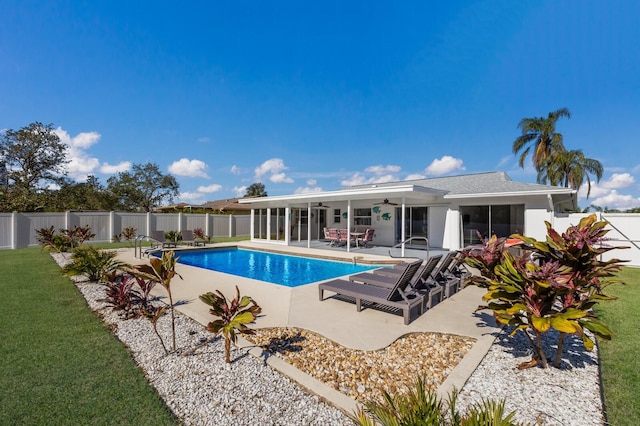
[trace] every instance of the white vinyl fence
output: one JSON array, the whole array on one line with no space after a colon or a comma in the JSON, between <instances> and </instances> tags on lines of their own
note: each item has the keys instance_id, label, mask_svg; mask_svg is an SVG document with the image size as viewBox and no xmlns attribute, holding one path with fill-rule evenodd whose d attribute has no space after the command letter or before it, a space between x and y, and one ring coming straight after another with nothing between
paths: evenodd
<instances>
[{"instance_id":1,"label":"white vinyl fence","mask_svg":"<svg viewBox=\"0 0 640 426\"><path fill-rule=\"evenodd\" d=\"M617 258L621 260L626 260L625 265L640 267L640 214L626 213L596 213L599 220L604 220L610 223L607 227L609 232L606 236L607 239L606 244L610 246L620 246L629 248L612 250L603 255L603 260L608 260L613 258ZM562 216L555 216L553 226L558 232L563 232L570 226L578 224L581 219L588 216L589 214L576 213Z\"/></svg>"},{"instance_id":2,"label":"white vinyl fence","mask_svg":"<svg viewBox=\"0 0 640 426\"><path fill-rule=\"evenodd\" d=\"M89 226L96 235L92 242L107 242L112 241L113 236L120 234L126 227L134 227L138 236L149 236L155 230L172 231L192 230L196 228L202 228L206 234L213 238L218 237L250 236L250 215L182 214L135 213L117 212L73 212L51 213L0 213L0 249L14 249L38 245L36 238L36 230L53 226L57 230L69 228L75 226Z\"/></svg>"}]
</instances>

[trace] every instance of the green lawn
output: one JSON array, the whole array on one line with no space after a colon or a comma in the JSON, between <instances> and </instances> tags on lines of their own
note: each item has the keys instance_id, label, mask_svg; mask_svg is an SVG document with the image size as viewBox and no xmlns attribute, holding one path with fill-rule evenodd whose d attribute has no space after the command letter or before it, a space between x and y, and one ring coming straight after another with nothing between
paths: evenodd
<instances>
[{"instance_id":1,"label":"green lawn","mask_svg":"<svg viewBox=\"0 0 640 426\"><path fill-rule=\"evenodd\" d=\"M0 301L0 392L0 424L120 424L172 425L176 422L155 390L148 384L124 347L101 321L87 306L82 296L70 280L63 278L58 267L48 253L38 248L0 251Z\"/></svg>"},{"instance_id":2,"label":"green lawn","mask_svg":"<svg viewBox=\"0 0 640 426\"><path fill-rule=\"evenodd\" d=\"M638 356L638 344L640 340L640 329L637 325L640 321L640 269L634 268L624 268L618 276L626 285L612 285L605 290L606 294L617 296L618 300L600 303L595 310L601 318L612 330L614 334L612 341L600 340L600 344L605 402L609 423L616 426L631 425L636 425L640 416L640 356Z\"/></svg>"}]
</instances>

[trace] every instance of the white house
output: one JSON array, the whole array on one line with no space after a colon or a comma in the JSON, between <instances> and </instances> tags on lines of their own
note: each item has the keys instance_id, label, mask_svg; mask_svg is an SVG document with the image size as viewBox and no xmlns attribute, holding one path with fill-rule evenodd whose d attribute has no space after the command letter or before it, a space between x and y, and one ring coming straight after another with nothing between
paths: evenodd
<instances>
[{"instance_id":1,"label":"white house","mask_svg":"<svg viewBox=\"0 0 640 426\"><path fill-rule=\"evenodd\" d=\"M412 239L414 244L427 239L430 246L454 250L479 241L477 234L507 236L515 232L543 240L546 234L544 220L554 223L554 219L576 209L577 205L576 190L551 186L512 181L503 171L355 186L343 190L243 199L239 203L252 203L251 240L287 245L306 241L309 247L312 240L323 238L323 227L365 230L370 227L375 230L374 245L391 246Z\"/></svg>"}]
</instances>

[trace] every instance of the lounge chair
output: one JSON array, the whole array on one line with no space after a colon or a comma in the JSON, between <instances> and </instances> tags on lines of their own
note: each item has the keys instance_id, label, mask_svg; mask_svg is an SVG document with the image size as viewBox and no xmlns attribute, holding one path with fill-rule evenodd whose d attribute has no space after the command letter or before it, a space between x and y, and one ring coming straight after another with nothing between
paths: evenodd
<instances>
[{"instance_id":1,"label":"lounge chair","mask_svg":"<svg viewBox=\"0 0 640 426\"><path fill-rule=\"evenodd\" d=\"M165 232L160 230L155 230L157 231L152 231L152 235L151 236L157 243L161 245L163 249L166 248L176 247L176 242L174 241L166 240L165 237Z\"/></svg>"},{"instance_id":2,"label":"lounge chair","mask_svg":"<svg viewBox=\"0 0 640 426\"><path fill-rule=\"evenodd\" d=\"M444 257L442 261L432 273L432 281L442 286L444 298L448 298L452 295L452 291L457 292L460 286L460 278L447 273L448 270L458 253L454 251L449 251Z\"/></svg>"},{"instance_id":3,"label":"lounge chair","mask_svg":"<svg viewBox=\"0 0 640 426\"><path fill-rule=\"evenodd\" d=\"M441 302L443 298L443 287L432 279L432 274L438 263L441 259L443 255L437 255L429 258L420 268L411 281L410 284L414 291L418 292L424 296L424 305L423 309L432 307L434 299L437 297L437 302ZM397 268L383 268L373 271L373 273L361 273L350 276L349 280L387 288L395 282L393 281L407 269L411 264L405 264Z\"/></svg>"},{"instance_id":4,"label":"lounge chair","mask_svg":"<svg viewBox=\"0 0 640 426\"><path fill-rule=\"evenodd\" d=\"M465 282L473 275L467 268L464 262L464 256L459 253L453 260L449 268L445 273L446 275L455 277L459 279L458 291L462 289Z\"/></svg>"},{"instance_id":5,"label":"lounge chair","mask_svg":"<svg viewBox=\"0 0 640 426\"><path fill-rule=\"evenodd\" d=\"M356 304L357 312L361 311L363 301L370 302L381 305L403 310L404 324L406 325L410 323L410 318L411 310L418 307L420 316L423 310L423 295L412 291L407 291L411 280L416 273L420 265L419 261L412 264L400 275L391 289L339 279L319 284L319 300L324 301L324 291L329 291L337 293L337 294L354 298Z\"/></svg>"},{"instance_id":6,"label":"lounge chair","mask_svg":"<svg viewBox=\"0 0 640 426\"><path fill-rule=\"evenodd\" d=\"M189 230L182 230L181 233L182 238L181 242L182 244L196 246L200 244L204 244L204 240L197 240L194 235L193 231Z\"/></svg>"}]
</instances>

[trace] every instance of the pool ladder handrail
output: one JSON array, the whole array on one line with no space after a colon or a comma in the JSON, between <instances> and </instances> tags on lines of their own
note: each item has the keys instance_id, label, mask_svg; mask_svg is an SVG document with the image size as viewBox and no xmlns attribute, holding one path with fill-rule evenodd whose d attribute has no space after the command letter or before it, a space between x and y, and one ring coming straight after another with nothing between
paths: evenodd
<instances>
[{"instance_id":1,"label":"pool ladder handrail","mask_svg":"<svg viewBox=\"0 0 640 426\"><path fill-rule=\"evenodd\" d=\"M144 253L148 256L148 255L154 252L162 250L162 242L150 236L144 235L137 235L134 241L134 257L142 259ZM145 239L149 241L157 243L158 245L154 247L151 247L143 252L143 248L142 243Z\"/></svg>"},{"instance_id":2,"label":"pool ladder handrail","mask_svg":"<svg viewBox=\"0 0 640 426\"><path fill-rule=\"evenodd\" d=\"M392 250L398 248L402 247L403 244L406 245L406 243L410 242L414 240L422 240L426 242L426 244L427 260L430 256L429 255L430 250L429 246L429 242L428 238L420 236L414 236L408 238L401 242L393 246L389 249L389 257L396 258L415 258L411 256L407 257L408 256L395 256L392 254Z\"/></svg>"}]
</instances>

